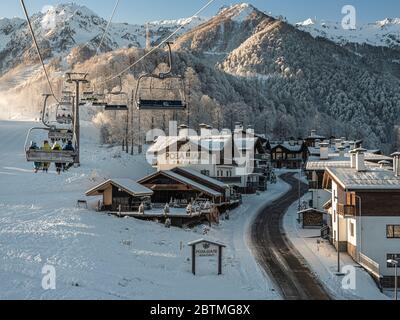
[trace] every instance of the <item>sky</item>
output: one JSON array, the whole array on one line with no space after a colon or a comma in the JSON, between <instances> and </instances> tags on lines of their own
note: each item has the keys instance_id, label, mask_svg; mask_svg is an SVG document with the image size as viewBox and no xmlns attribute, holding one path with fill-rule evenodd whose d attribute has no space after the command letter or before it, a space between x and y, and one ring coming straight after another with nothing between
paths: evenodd
<instances>
[{"instance_id":1,"label":"sky","mask_svg":"<svg viewBox=\"0 0 400 320\"><path fill-rule=\"evenodd\" d=\"M387 17L400 17L400 0L250 0L247 1L259 9L268 13L270 12L274 15L281 15L287 18L290 22L295 23L310 18L321 20L341 21L343 16L341 12L344 5L353 5L357 11L357 21L361 23L370 22L381 20ZM205 4L208 0L120 0L120 4L114 19L115 22L142 23L149 21L180 18L190 16ZM78 4L85 5L100 15L105 18L109 17L116 0L75 0L74 2ZM22 17L22 11L19 0L4 0L0 2L0 17ZM28 10L30 14L40 11L45 5L54 5L60 3L72 2L61 0L56 1L48 0L25 0ZM202 15L208 17L212 16L224 5L228 5L244 1L234 1L216 0Z\"/></svg>"}]
</instances>

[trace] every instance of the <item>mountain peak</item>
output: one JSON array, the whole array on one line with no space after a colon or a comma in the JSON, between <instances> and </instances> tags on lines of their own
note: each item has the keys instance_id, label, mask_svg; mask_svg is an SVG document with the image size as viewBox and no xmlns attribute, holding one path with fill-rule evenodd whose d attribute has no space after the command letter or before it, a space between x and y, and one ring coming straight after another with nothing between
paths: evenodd
<instances>
[{"instance_id":1,"label":"mountain peak","mask_svg":"<svg viewBox=\"0 0 400 320\"><path fill-rule=\"evenodd\" d=\"M308 26L313 25L317 22L310 18L302 22L296 23L296 26Z\"/></svg>"},{"instance_id":2,"label":"mountain peak","mask_svg":"<svg viewBox=\"0 0 400 320\"><path fill-rule=\"evenodd\" d=\"M393 25L400 25L400 18L385 18L384 20L378 21L376 23L379 27L383 27Z\"/></svg>"},{"instance_id":3,"label":"mountain peak","mask_svg":"<svg viewBox=\"0 0 400 320\"><path fill-rule=\"evenodd\" d=\"M238 22L242 22L248 18L249 16L255 12L259 12L254 6L248 3L238 3L240 4L236 4L229 6L225 6L220 9L218 13L218 15L229 15L230 18L234 21Z\"/></svg>"}]
</instances>

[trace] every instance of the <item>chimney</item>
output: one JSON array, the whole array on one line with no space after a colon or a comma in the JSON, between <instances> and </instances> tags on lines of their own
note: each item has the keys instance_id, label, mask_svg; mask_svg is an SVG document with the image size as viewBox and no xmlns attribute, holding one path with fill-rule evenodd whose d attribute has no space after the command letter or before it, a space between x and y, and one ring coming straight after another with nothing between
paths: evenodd
<instances>
[{"instance_id":1,"label":"chimney","mask_svg":"<svg viewBox=\"0 0 400 320\"><path fill-rule=\"evenodd\" d=\"M355 169L356 167L356 154L355 149L353 149L349 152L350 154L350 168Z\"/></svg>"},{"instance_id":2,"label":"chimney","mask_svg":"<svg viewBox=\"0 0 400 320\"><path fill-rule=\"evenodd\" d=\"M255 134L255 130L250 124L247 129L247 133L250 134L254 135Z\"/></svg>"},{"instance_id":3,"label":"chimney","mask_svg":"<svg viewBox=\"0 0 400 320\"><path fill-rule=\"evenodd\" d=\"M244 128L242 123L240 122L236 122L235 125L235 133L239 133L243 132Z\"/></svg>"},{"instance_id":4,"label":"chimney","mask_svg":"<svg viewBox=\"0 0 400 320\"><path fill-rule=\"evenodd\" d=\"M342 139L336 139L335 141L335 145L338 150L342 145Z\"/></svg>"},{"instance_id":5,"label":"chimney","mask_svg":"<svg viewBox=\"0 0 400 320\"><path fill-rule=\"evenodd\" d=\"M320 159L323 160L328 160L329 158L329 144L325 142L323 142L319 144L320 148Z\"/></svg>"},{"instance_id":6,"label":"chimney","mask_svg":"<svg viewBox=\"0 0 400 320\"><path fill-rule=\"evenodd\" d=\"M339 157L343 158L345 154L345 148L344 146L340 146L339 148L338 146L339 153Z\"/></svg>"},{"instance_id":7,"label":"chimney","mask_svg":"<svg viewBox=\"0 0 400 320\"><path fill-rule=\"evenodd\" d=\"M315 137L316 135L316 130L314 129L312 130L311 131L311 137Z\"/></svg>"},{"instance_id":8,"label":"chimney","mask_svg":"<svg viewBox=\"0 0 400 320\"><path fill-rule=\"evenodd\" d=\"M211 130L209 125L205 124L201 124L199 125L200 129L200 136L203 137L210 136L211 134Z\"/></svg>"},{"instance_id":9,"label":"chimney","mask_svg":"<svg viewBox=\"0 0 400 320\"><path fill-rule=\"evenodd\" d=\"M354 149L353 151L355 152L356 158L356 170L359 172L366 171L365 158L365 153L367 150L360 147L361 148Z\"/></svg>"},{"instance_id":10,"label":"chimney","mask_svg":"<svg viewBox=\"0 0 400 320\"><path fill-rule=\"evenodd\" d=\"M315 148L319 148L320 146L321 140L320 139L316 139L315 142Z\"/></svg>"},{"instance_id":11,"label":"chimney","mask_svg":"<svg viewBox=\"0 0 400 320\"><path fill-rule=\"evenodd\" d=\"M396 152L391 155L394 159L393 167L394 173L396 177L400 177L400 152Z\"/></svg>"},{"instance_id":12,"label":"chimney","mask_svg":"<svg viewBox=\"0 0 400 320\"><path fill-rule=\"evenodd\" d=\"M188 126L183 124L184 125L179 126L179 137L188 137L189 135L189 128Z\"/></svg>"}]
</instances>

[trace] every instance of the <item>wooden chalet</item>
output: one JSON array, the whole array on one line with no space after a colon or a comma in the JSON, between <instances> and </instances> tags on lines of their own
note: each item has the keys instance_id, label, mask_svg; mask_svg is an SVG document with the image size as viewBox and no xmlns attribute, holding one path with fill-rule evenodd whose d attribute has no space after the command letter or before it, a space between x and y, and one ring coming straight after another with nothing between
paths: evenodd
<instances>
[{"instance_id":1,"label":"wooden chalet","mask_svg":"<svg viewBox=\"0 0 400 320\"><path fill-rule=\"evenodd\" d=\"M225 193L216 190L202 183L205 182L193 175L189 178L171 170L166 170L164 171L159 171L144 178L138 181L143 186L151 190L153 194L151 197L152 203L159 204L163 204L170 203L171 201L183 204L183 206L193 202L199 199L206 199L216 205L220 205L224 203L225 197Z\"/></svg>"},{"instance_id":2,"label":"wooden chalet","mask_svg":"<svg viewBox=\"0 0 400 320\"><path fill-rule=\"evenodd\" d=\"M293 140L288 141L276 142L271 142L271 161L273 167L279 169L283 168L292 169L297 169L302 168L307 159L308 155L308 149L302 140Z\"/></svg>"},{"instance_id":3,"label":"wooden chalet","mask_svg":"<svg viewBox=\"0 0 400 320\"><path fill-rule=\"evenodd\" d=\"M144 203L150 204L150 199L153 194L153 191L138 183L130 179L110 179L94 187L85 193L87 197L95 196L102 196L102 201L99 202L98 207L99 211L120 212L129 212L138 211L141 204Z\"/></svg>"}]
</instances>

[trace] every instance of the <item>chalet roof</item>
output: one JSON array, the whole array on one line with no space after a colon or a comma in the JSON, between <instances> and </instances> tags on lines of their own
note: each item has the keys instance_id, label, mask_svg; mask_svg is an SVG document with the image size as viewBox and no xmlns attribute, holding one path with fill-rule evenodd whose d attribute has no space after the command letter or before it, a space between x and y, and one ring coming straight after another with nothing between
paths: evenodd
<instances>
[{"instance_id":1,"label":"chalet roof","mask_svg":"<svg viewBox=\"0 0 400 320\"><path fill-rule=\"evenodd\" d=\"M326 138L326 137L321 135L315 134L316 135L311 135L306 138L308 140L315 140L319 139L322 140Z\"/></svg>"},{"instance_id":2,"label":"chalet roof","mask_svg":"<svg viewBox=\"0 0 400 320\"><path fill-rule=\"evenodd\" d=\"M313 208L306 208L308 209L301 210L296 213L302 214L300 213L303 213L314 212L322 214L326 214L326 212Z\"/></svg>"},{"instance_id":3,"label":"chalet roof","mask_svg":"<svg viewBox=\"0 0 400 320\"><path fill-rule=\"evenodd\" d=\"M323 206L324 209L327 210L332 207L332 199L329 199Z\"/></svg>"},{"instance_id":4,"label":"chalet roof","mask_svg":"<svg viewBox=\"0 0 400 320\"><path fill-rule=\"evenodd\" d=\"M159 136L156 140L154 144L148 149L148 152L151 153L159 152L166 149L170 146L178 143L179 142L184 142L188 141L187 137L183 136Z\"/></svg>"},{"instance_id":5,"label":"chalet roof","mask_svg":"<svg viewBox=\"0 0 400 320\"><path fill-rule=\"evenodd\" d=\"M93 196L100 195L102 191L103 191L109 187L109 185L113 185L123 190L129 194L133 196L151 196L153 193L153 191L143 186L131 179L110 179L94 187L86 192L86 196Z\"/></svg>"},{"instance_id":6,"label":"chalet roof","mask_svg":"<svg viewBox=\"0 0 400 320\"><path fill-rule=\"evenodd\" d=\"M210 195L212 196L219 197L223 195L219 192L201 184L191 179L185 177L175 172L168 170L164 170L166 171L159 171L150 175L139 180L139 183L143 183L148 180L160 174L163 174L182 183L190 186L200 191Z\"/></svg>"},{"instance_id":7,"label":"chalet roof","mask_svg":"<svg viewBox=\"0 0 400 320\"><path fill-rule=\"evenodd\" d=\"M228 188L228 186L224 183L220 181L205 175L199 172L194 169L190 168L179 167L172 170L175 172L177 170L179 175L179 172L182 171L194 176L200 179L208 182L220 188Z\"/></svg>"},{"instance_id":8,"label":"chalet roof","mask_svg":"<svg viewBox=\"0 0 400 320\"><path fill-rule=\"evenodd\" d=\"M271 145L271 149L274 149L280 146L292 152L298 152L302 151L303 147L303 144L290 144L290 142L288 141L287 141L280 143L276 143L272 142Z\"/></svg>"},{"instance_id":9,"label":"chalet roof","mask_svg":"<svg viewBox=\"0 0 400 320\"><path fill-rule=\"evenodd\" d=\"M350 168L335 168L331 167L327 169L327 173L345 189L352 190L400 190L400 177L396 177L393 171L377 168L371 169L370 167L367 171L359 172L354 169Z\"/></svg>"},{"instance_id":10,"label":"chalet roof","mask_svg":"<svg viewBox=\"0 0 400 320\"><path fill-rule=\"evenodd\" d=\"M192 241L188 243L188 246L192 246L197 245L197 244L206 242L207 243L221 247L225 247L227 246L219 242L207 240L205 239L200 239L198 240Z\"/></svg>"},{"instance_id":11,"label":"chalet roof","mask_svg":"<svg viewBox=\"0 0 400 320\"><path fill-rule=\"evenodd\" d=\"M350 157L349 153L345 153L342 157L337 153L330 153L327 160L323 160L318 156L310 156L306 164L306 170L310 171L313 170L324 170L329 167L344 168L350 168ZM365 155L365 165L370 168L380 167L375 162L382 160L391 161L392 158L382 155L373 154L368 152Z\"/></svg>"}]
</instances>

